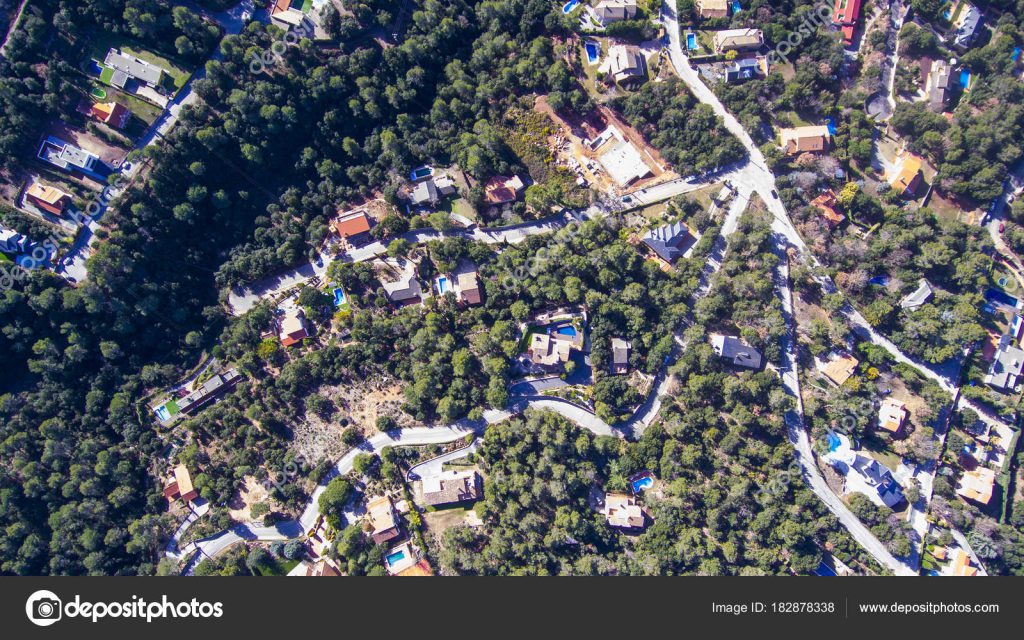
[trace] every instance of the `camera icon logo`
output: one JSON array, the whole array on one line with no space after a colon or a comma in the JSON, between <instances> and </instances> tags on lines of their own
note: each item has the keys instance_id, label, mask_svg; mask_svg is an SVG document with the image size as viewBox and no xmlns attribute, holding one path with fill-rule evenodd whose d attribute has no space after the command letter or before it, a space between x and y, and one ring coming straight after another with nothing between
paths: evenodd
<instances>
[{"instance_id":1,"label":"camera icon logo","mask_svg":"<svg viewBox=\"0 0 1024 640\"><path fill-rule=\"evenodd\" d=\"M62 603L59 597L51 591L45 590L39 590L30 595L26 603L26 613L29 620L38 626L49 626L60 620L62 616Z\"/></svg>"}]
</instances>

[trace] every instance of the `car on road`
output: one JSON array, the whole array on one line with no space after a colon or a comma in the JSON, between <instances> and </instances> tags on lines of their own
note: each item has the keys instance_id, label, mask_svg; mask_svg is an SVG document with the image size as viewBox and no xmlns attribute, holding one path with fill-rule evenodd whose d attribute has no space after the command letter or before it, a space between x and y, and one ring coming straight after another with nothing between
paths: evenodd
<instances>
[{"instance_id":1,"label":"car on road","mask_svg":"<svg viewBox=\"0 0 1024 640\"><path fill-rule=\"evenodd\" d=\"M1004 232L1005 228L1005 224L1004 222L1000 222L998 227L998 231L1001 235Z\"/></svg>"},{"instance_id":2,"label":"car on road","mask_svg":"<svg viewBox=\"0 0 1024 640\"><path fill-rule=\"evenodd\" d=\"M778 195L777 191L773 189L770 193L771 193L771 195L774 199L778 199L779 196Z\"/></svg>"}]
</instances>

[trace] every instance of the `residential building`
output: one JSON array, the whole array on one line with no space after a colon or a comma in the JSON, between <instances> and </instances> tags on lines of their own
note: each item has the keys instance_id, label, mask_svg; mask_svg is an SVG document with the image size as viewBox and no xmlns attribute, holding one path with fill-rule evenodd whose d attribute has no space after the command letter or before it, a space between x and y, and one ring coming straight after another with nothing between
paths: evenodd
<instances>
[{"instance_id":1,"label":"residential building","mask_svg":"<svg viewBox=\"0 0 1024 640\"><path fill-rule=\"evenodd\" d=\"M987 467L980 466L972 471L965 471L956 486L956 492L964 498L986 506L992 499L996 478L995 471Z\"/></svg>"},{"instance_id":2,"label":"residential building","mask_svg":"<svg viewBox=\"0 0 1024 640\"><path fill-rule=\"evenodd\" d=\"M874 459L869 457L855 454L854 460L851 466L853 470L857 471L863 481L874 490L877 497L886 507L893 508L904 500L902 489L889 469Z\"/></svg>"},{"instance_id":3,"label":"residential building","mask_svg":"<svg viewBox=\"0 0 1024 640\"><path fill-rule=\"evenodd\" d=\"M424 294L416 274L415 264L410 261L403 259L388 259L381 261L376 261L377 265L388 271L397 271L398 275L396 279L388 281L380 280L387 297L392 303L401 305L416 304L422 301Z\"/></svg>"},{"instance_id":4,"label":"residential building","mask_svg":"<svg viewBox=\"0 0 1024 640\"><path fill-rule=\"evenodd\" d=\"M892 175L889 182L890 186L900 194L905 197L911 198L915 197L923 181L923 176L921 172L923 161L920 157L914 154L907 152L899 170Z\"/></svg>"},{"instance_id":5,"label":"residential building","mask_svg":"<svg viewBox=\"0 0 1024 640\"><path fill-rule=\"evenodd\" d=\"M532 333L527 352L529 359L535 364L551 367L560 366L569 360L572 350L580 350L583 346L583 332L573 329L573 333L563 333L553 329L548 332Z\"/></svg>"},{"instance_id":6,"label":"residential building","mask_svg":"<svg viewBox=\"0 0 1024 640\"><path fill-rule=\"evenodd\" d=\"M760 369L762 362L762 356L759 351L747 345L737 337L718 334L711 334L711 343L717 356L730 361L735 365L753 369Z\"/></svg>"},{"instance_id":7,"label":"residential building","mask_svg":"<svg viewBox=\"0 0 1024 640\"><path fill-rule=\"evenodd\" d=\"M629 46L614 46L610 52L610 61L609 72L617 84L626 87L634 87L647 79L647 72L646 59L637 47Z\"/></svg>"},{"instance_id":8,"label":"residential building","mask_svg":"<svg viewBox=\"0 0 1024 640\"><path fill-rule=\"evenodd\" d=\"M605 26L614 22L625 20L634 19L637 14L637 4L636 0L599 0L593 7L593 13L601 24Z\"/></svg>"},{"instance_id":9,"label":"residential building","mask_svg":"<svg viewBox=\"0 0 1024 640\"><path fill-rule=\"evenodd\" d=\"M895 436L901 433L905 422L909 414L908 410L903 402L892 398L885 398L881 404L879 412L879 427L883 430Z\"/></svg>"},{"instance_id":10,"label":"residential building","mask_svg":"<svg viewBox=\"0 0 1024 640\"><path fill-rule=\"evenodd\" d=\"M612 360L611 365L611 372L616 375L628 373L629 369L629 358L631 351L631 342L618 338L612 338L611 343Z\"/></svg>"},{"instance_id":11,"label":"residential building","mask_svg":"<svg viewBox=\"0 0 1024 640\"><path fill-rule=\"evenodd\" d=\"M809 203L818 210L828 226L833 230L840 226L846 219L844 214L840 213L837 209L839 205L838 199L835 193L830 189L817 197Z\"/></svg>"},{"instance_id":12,"label":"residential building","mask_svg":"<svg viewBox=\"0 0 1024 640\"><path fill-rule=\"evenodd\" d=\"M519 196L525 188L524 182L518 175L510 176L495 176L486 182L484 189L487 202L492 205L497 205L514 202Z\"/></svg>"},{"instance_id":13,"label":"residential building","mask_svg":"<svg viewBox=\"0 0 1024 640\"><path fill-rule=\"evenodd\" d=\"M130 110L120 103L111 101L106 103L94 103L91 107L89 113L91 117L116 129L123 129L131 116Z\"/></svg>"},{"instance_id":14,"label":"residential building","mask_svg":"<svg viewBox=\"0 0 1024 640\"><path fill-rule=\"evenodd\" d=\"M725 78L727 82L737 82L758 77L762 69L761 62L758 58L746 58L734 60L725 67Z\"/></svg>"},{"instance_id":15,"label":"residential building","mask_svg":"<svg viewBox=\"0 0 1024 640\"><path fill-rule=\"evenodd\" d=\"M970 47L974 41L983 18L981 11L971 3L965 1L961 1L951 9L952 20L955 30L953 41L956 46L964 48Z\"/></svg>"},{"instance_id":16,"label":"residential building","mask_svg":"<svg viewBox=\"0 0 1024 640\"><path fill-rule=\"evenodd\" d=\"M671 265L684 254L683 246L691 235L689 228L684 222L680 221L646 232L642 239L643 243L647 246L662 260Z\"/></svg>"},{"instance_id":17,"label":"residential building","mask_svg":"<svg viewBox=\"0 0 1024 640\"><path fill-rule=\"evenodd\" d=\"M831 135L827 125L816 125L782 129L780 135L782 148L787 155L792 155L807 152L823 152L830 141Z\"/></svg>"},{"instance_id":18,"label":"residential building","mask_svg":"<svg viewBox=\"0 0 1024 640\"><path fill-rule=\"evenodd\" d=\"M471 262L467 260L461 260L453 275L456 295L461 303L468 306L477 305L482 303L482 290L480 285L478 272L476 266Z\"/></svg>"},{"instance_id":19,"label":"residential building","mask_svg":"<svg viewBox=\"0 0 1024 640\"><path fill-rule=\"evenodd\" d=\"M332 224L337 235L343 240L351 244L365 239L370 231L371 227L370 219L365 210L357 210L341 214Z\"/></svg>"},{"instance_id":20,"label":"residential building","mask_svg":"<svg viewBox=\"0 0 1024 640\"><path fill-rule=\"evenodd\" d=\"M302 0L276 0L271 10L271 23L289 32L294 29L308 35L313 33L315 25L308 14L302 12Z\"/></svg>"},{"instance_id":21,"label":"residential building","mask_svg":"<svg viewBox=\"0 0 1024 640\"><path fill-rule=\"evenodd\" d=\"M0 252L8 254L17 254L26 253L30 250L31 244L29 238L13 230L0 227Z\"/></svg>"},{"instance_id":22,"label":"residential building","mask_svg":"<svg viewBox=\"0 0 1024 640\"><path fill-rule=\"evenodd\" d=\"M920 279L918 288L913 292L905 297L901 302L901 308L909 310L915 309L925 304L933 296L933 291L930 285L926 279Z\"/></svg>"},{"instance_id":23,"label":"residential building","mask_svg":"<svg viewBox=\"0 0 1024 640\"><path fill-rule=\"evenodd\" d=\"M621 493L608 493L605 497L605 503L602 512L610 526L622 529L635 530L643 528L645 521L645 514L633 496Z\"/></svg>"},{"instance_id":24,"label":"residential building","mask_svg":"<svg viewBox=\"0 0 1024 640\"><path fill-rule=\"evenodd\" d=\"M194 488L190 474L185 465L179 464L173 469L171 477L165 487L163 493L166 498L172 502L178 499L189 502L198 498L198 493Z\"/></svg>"},{"instance_id":25,"label":"residential building","mask_svg":"<svg viewBox=\"0 0 1024 640\"><path fill-rule=\"evenodd\" d=\"M283 346L288 347L301 343L302 340L310 336L307 321L301 309L289 309L286 313L280 324L280 339Z\"/></svg>"},{"instance_id":26,"label":"residential building","mask_svg":"<svg viewBox=\"0 0 1024 640\"><path fill-rule=\"evenodd\" d=\"M700 17L705 19L724 18L728 16L729 10L729 0L696 0L695 7Z\"/></svg>"},{"instance_id":27,"label":"residential building","mask_svg":"<svg viewBox=\"0 0 1024 640\"><path fill-rule=\"evenodd\" d=\"M651 174L651 169L645 162L638 149L614 126L610 126L590 143L590 147L598 154L598 161L602 167L617 185L621 188L625 187Z\"/></svg>"},{"instance_id":28,"label":"residential building","mask_svg":"<svg viewBox=\"0 0 1024 640\"><path fill-rule=\"evenodd\" d=\"M416 184L410 194L410 200L414 206L436 206L440 201L440 195L432 178Z\"/></svg>"},{"instance_id":29,"label":"residential building","mask_svg":"<svg viewBox=\"0 0 1024 640\"><path fill-rule=\"evenodd\" d=\"M339 577L342 575L340 570L333 560L329 558L322 558L315 562L311 562L304 560L298 564L287 574L288 576L311 577Z\"/></svg>"},{"instance_id":30,"label":"residential building","mask_svg":"<svg viewBox=\"0 0 1024 640\"><path fill-rule=\"evenodd\" d=\"M948 103L951 88L953 69L948 62L941 60L933 62L926 78L925 90L927 97L929 109L935 112L940 112L944 111Z\"/></svg>"},{"instance_id":31,"label":"residential building","mask_svg":"<svg viewBox=\"0 0 1024 640\"><path fill-rule=\"evenodd\" d=\"M827 379L837 386L841 386L854 374L859 363L857 359L848 354L843 353L828 362L821 371Z\"/></svg>"},{"instance_id":32,"label":"residential building","mask_svg":"<svg viewBox=\"0 0 1024 640\"><path fill-rule=\"evenodd\" d=\"M1018 347L1011 335L1005 335L1000 338L997 350L984 381L987 384L998 390L1006 392L1015 390L1024 369L1024 350Z\"/></svg>"},{"instance_id":33,"label":"residential building","mask_svg":"<svg viewBox=\"0 0 1024 640\"><path fill-rule=\"evenodd\" d=\"M973 577L978 576L979 572L977 567L972 566L970 556L962 549L958 548L951 566L951 575L963 577Z\"/></svg>"},{"instance_id":34,"label":"residential building","mask_svg":"<svg viewBox=\"0 0 1024 640\"><path fill-rule=\"evenodd\" d=\"M385 495L377 497L367 502L367 516L371 530L371 537L376 544L383 544L400 536L401 534L399 523L390 497Z\"/></svg>"},{"instance_id":35,"label":"residential building","mask_svg":"<svg viewBox=\"0 0 1024 640\"><path fill-rule=\"evenodd\" d=\"M833 15L833 25L839 27L843 37L844 43L847 47L853 43L856 26L859 17L861 6L861 0L835 0Z\"/></svg>"},{"instance_id":36,"label":"residential building","mask_svg":"<svg viewBox=\"0 0 1024 640\"><path fill-rule=\"evenodd\" d=\"M104 60L104 65L114 71L110 84L120 89L125 89L128 82L132 80L138 83L153 89L161 89L164 79L165 70L158 66L145 61L135 56L124 53L118 49L111 47Z\"/></svg>"},{"instance_id":37,"label":"residential building","mask_svg":"<svg viewBox=\"0 0 1024 640\"><path fill-rule=\"evenodd\" d=\"M200 386L184 397L175 401L181 413L194 414L214 400L218 398L238 384L242 377L236 369L229 369L222 373L213 375Z\"/></svg>"},{"instance_id":38,"label":"residential building","mask_svg":"<svg viewBox=\"0 0 1024 640\"><path fill-rule=\"evenodd\" d=\"M715 32L713 38L713 45L716 53L720 54L730 51L753 51L761 48L764 43L764 39L761 30L752 28L742 28L719 31Z\"/></svg>"},{"instance_id":39,"label":"residential building","mask_svg":"<svg viewBox=\"0 0 1024 640\"><path fill-rule=\"evenodd\" d=\"M27 190L25 196L25 200L41 210L59 216L63 214L67 206L71 203L72 199L71 195L55 187L44 185L38 182L34 182Z\"/></svg>"},{"instance_id":40,"label":"residential building","mask_svg":"<svg viewBox=\"0 0 1024 640\"><path fill-rule=\"evenodd\" d=\"M101 182L105 182L111 171L101 160L98 156L54 136L48 136L42 143L37 154L38 159L71 173L78 173Z\"/></svg>"},{"instance_id":41,"label":"residential building","mask_svg":"<svg viewBox=\"0 0 1024 640\"><path fill-rule=\"evenodd\" d=\"M481 478L475 470L467 471L448 471L423 479L423 501L428 506L436 506L461 503L480 499L483 495Z\"/></svg>"}]
</instances>

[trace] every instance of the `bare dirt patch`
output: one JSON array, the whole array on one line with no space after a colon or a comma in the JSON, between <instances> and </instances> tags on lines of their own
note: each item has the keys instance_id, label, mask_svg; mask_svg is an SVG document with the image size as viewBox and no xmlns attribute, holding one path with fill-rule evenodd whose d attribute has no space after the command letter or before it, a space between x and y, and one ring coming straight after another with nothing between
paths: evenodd
<instances>
[{"instance_id":1,"label":"bare dirt patch","mask_svg":"<svg viewBox=\"0 0 1024 640\"><path fill-rule=\"evenodd\" d=\"M243 522L247 522L252 520L250 509L254 504L268 500L268 493L266 487L252 476L246 476L242 487L229 504L229 515L234 521Z\"/></svg>"}]
</instances>

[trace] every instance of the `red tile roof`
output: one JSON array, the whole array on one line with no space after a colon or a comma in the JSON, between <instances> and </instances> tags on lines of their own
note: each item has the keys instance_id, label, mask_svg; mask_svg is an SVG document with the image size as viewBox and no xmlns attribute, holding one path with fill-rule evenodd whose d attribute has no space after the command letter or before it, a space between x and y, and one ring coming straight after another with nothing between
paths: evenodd
<instances>
[{"instance_id":1,"label":"red tile roof","mask_svg":"<svg viewBox=\"0 0 1024 640\"><path fill-rule=\"evenodd\" d=\"M338 235L342 238L348 238L370 231L370 222L365 212L359 211L354 213L344 215L333 223L335 229Z\"/></svg>"}]
</instances>

